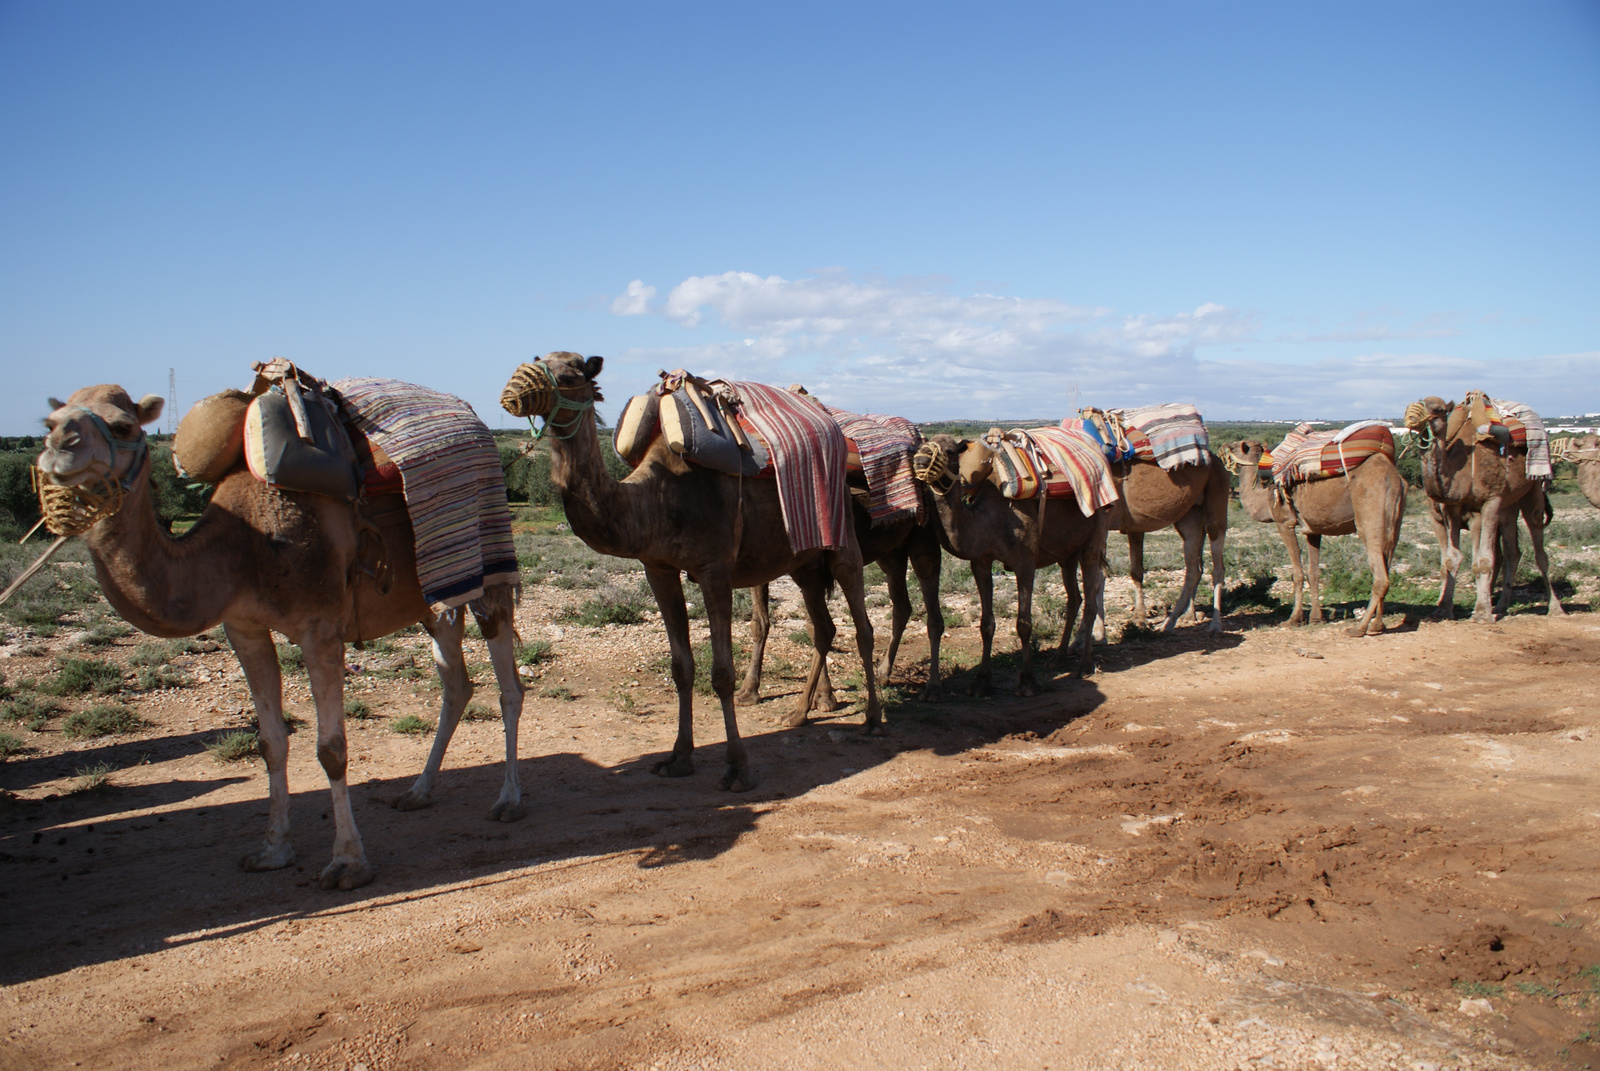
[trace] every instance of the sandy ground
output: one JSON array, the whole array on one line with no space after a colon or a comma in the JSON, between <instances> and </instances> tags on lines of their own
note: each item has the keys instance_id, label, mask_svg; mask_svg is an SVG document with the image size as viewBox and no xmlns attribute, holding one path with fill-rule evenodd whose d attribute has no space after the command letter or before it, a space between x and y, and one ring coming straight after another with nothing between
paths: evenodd
<instances>
[{"instance_id":1,"label":"sandy ground","mask_svg":"<svg viewBox=\"0 0 1600 1071\"><path fill-rule=\"evenodd\" d=\"M353 797L377 880L355 893L320 892L314 880L332 844L327 791L306 730L291 738L296 868L246 875L236 862L265 829L266 777L258 762L218 763L202 744L244 721L242 685L227 651L184 659L201 683L141 699L148 732L89 742L54 740L0 766L0 1066L11 1068L707 1068L1509 1068L1600 1064L1600 1014L1597 873L1600 617L1519 615L1497 625L1423 624L1360 642L1331 626L1290 631L1235 620L1220 637L1193 628L1104 648L1091 681L1056 677L1040 698L1012 698L1015 668L1000 670L996 697L899 706L886 739L862 738L859 714L840 712L790 730L777 725L799 684L794 604L781 611L763 705L740 712L761 784L743 796L717 792L722 720L711 699L698 698L699 772L684 780L652 777L649 762L670 744L675 719L658 627L550 629L552 591L534 587L521 611L525 635L555 638L556 656L530 691L520 744L527 817L509 826L484 820L500 784L498 721L462 725L432 810L403 814L386 806L420 770L428 740L387 731L392 719L434 703L428 681L349 679L377 716L351 725ZM896 678L913 685L926 670L926 644L913 624ZM73 771L103 759L116 768L108 788L70 795ZM970 664L976 629L954 631L946 653ZM479 701L494 708L492 676L479 665ZM309 711L301 677L290 708ZM34 660L6 660L13 681Z\"/></svg>"}]
</instances>

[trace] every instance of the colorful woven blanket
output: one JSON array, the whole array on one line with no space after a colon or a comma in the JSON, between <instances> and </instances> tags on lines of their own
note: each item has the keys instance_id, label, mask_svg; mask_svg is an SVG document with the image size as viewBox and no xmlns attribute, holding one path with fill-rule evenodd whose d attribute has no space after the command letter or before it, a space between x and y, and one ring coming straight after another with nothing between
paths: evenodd
<instances>
[{"instance_id":1,"label":"colorful woven blanket","mask_svg":"<svg viewBox=\"0 0 1600 1071\"><path fill-rule=\"evenodd\" d=\"M1180 402L1132 409L1115 409L1102 412L1092 409L1080 410L1079 417L1062 420L1062 427L1083 432L1102 447L1109 461L1138 459L1155 461L1165 469L1171 470L1185 464L1205 465L1209 463L1209 438L1201 416L1195 407Z\"/></svg>"},{"instance_id":2,"label":"colorful woven blanket","mask_svg":"<svg viewBox=\"0 0 1600 1071\"><path fill-rule=\"evenodd\" d=\"M995 481L1008 498L1036 498L1042 486L1047 498L1074 497L1085 516L1091 516L1102 507L1117 502L1118 494L1099 441L1076 429L1047 427L1006 432L994 429L985 436L985 442L996 454Z\"/></svg>"},{"instance_id":3,"label":"colorful woven blanket","mask_svg":"<svg viewBox=\"0 0 1600 1071\"><path fill-rule=\"evenodd\" d=\"M1550 457L1548 434L1538 414L1529 407L1521 403L1491 398L1491 404L1512 432L1514 442L1524 442L1527 451L1525 469L1528 479L1548 479L1554 476Z\"/></svg>"},{"instance_id":4,"label":"colorful woven blanket","mask_svg":"<svg viewBox=\"0 0 1600 1071\"><path fill-rule=\"evenodd\" d=\"M920 489L912 473L911 460L923 438L916 426L904 418L882 415L859 415L824 405L826 410L838 423L848 443L853 443L869 491L869 512L874 527L908 517L920 520L922 505Z\"/></svg>"},{"instance_id":5,"label":"colorful woven blanket","mask_svg":"<svg viewBox=\"0 0 1600 1071\"><path fill-rule=\"evenodd\" d=\"M1376 453L1384 453L1392 462L1395 458L1395 445L1387 422L1380 420L1358 421L1339 430L1313 431L1310 424L1301 424L1287 434L1278 447L1262 455L1259 466L1270 471L1272 479L1281 486L1347 474Z\"/></svg>"},{"instance_id":6,"label":"colorful woven blanket","mask_svg":"<svg viewBox=\"0 0 1600 1071\"><path fill-rule=\"evenodd\" d=\"M362 377L343 380L332 385L341 394L346 418L374 444L384 450L400 470L407 508L413 526L418 577L426 600L436 611L456 607L482 596L485 586L519 583L511 520L498 452L488 429L464 400L426 388L388 379Z\"/></svg>"},{"instance_id":7,"label":"colorful woven blanket","mask_svg":"<svg viewBox=\"0 0 1600 1071\"><path fill-rule=\"evenodd\" d=\"M770 449L785 525L793 551L845 546L851 522L846 487L846 447L844 433L822 404L812 397L759 383L738 381L730 384L739 397L739 414L752 425Z\"/></svg>"}]
</instances>

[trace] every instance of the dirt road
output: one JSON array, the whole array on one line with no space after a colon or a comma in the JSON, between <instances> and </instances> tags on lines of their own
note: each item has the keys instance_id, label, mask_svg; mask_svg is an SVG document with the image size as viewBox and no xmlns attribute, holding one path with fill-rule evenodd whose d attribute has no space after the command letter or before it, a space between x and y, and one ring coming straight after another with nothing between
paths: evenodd
<instances>
[{"instance_id":1,"label":"dirt road","mask_svg":"<svg viewBox=\"0 0 1600 1071\"><path fill-rule=\"evenodd\" d=\"M9 797L0 807L0 1067L545 1068L1580 1067L1600 1059L1587 1033L1600 1015L1599 871L1600 617L1580 613L1565 621L1520 615L1498 625L1430 624L1359 642L1330 627L1291 632L1235 620L1221 637L1195 629L1107 648L1092 681L1057 679L1043 697L1016 700L1002 668L997 697L898 706L887 739L861 738L854 713L778 729L797 682L769 673L769 701L742 714L761 784L747 795L719 794L720 716L701 699L699 772L681 781L652 777L649 760L671 743L673 715L651 628L567 629L529 704L521 742L528 817L508 826L483 820L498 791L499 722L463 724L432 810L402 814L385 806L420 769L427 739L387 732L385 722L432 704L427 687L403 680L351 686L384 715L352 724L352 784L376 882L352 894L319 892L314 881L332 842L325 785L305 731L292 738L293 831L301 866L247 875L235 863L264 830L266 781L259 763L219 764L200 745L243 719L226 651L193 660L209 682L142 700L150 732L18 756L0 768ZM67 796L73 770L104 758L116 769L107 788ZM523 609L529 636L551 618L535 597ZM927 657L913 628L901 665ZM801 658L780 627L774 658ZM957 656L977 641L970 626L953 634Z\"/></svg>"}]
</instances>

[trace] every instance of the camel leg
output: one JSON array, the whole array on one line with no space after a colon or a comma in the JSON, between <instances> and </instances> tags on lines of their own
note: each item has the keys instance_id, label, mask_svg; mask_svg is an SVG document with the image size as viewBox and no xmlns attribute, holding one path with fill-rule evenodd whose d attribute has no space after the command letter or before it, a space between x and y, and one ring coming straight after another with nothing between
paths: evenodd
<instances>
[{"instance_id":1,"label":"camel leg","mask_svg":"<svg viewBox=\"0 0 1600 1071\"><path fill-rule=\"evenodd\" d=\"M1474 553L1473 563L1476 594L1472 618L1475 622L1490 623L1494 621L1492 585L1495 566L1495 544L1500 522L1500 500L1497 496L1485 503L1480 513L1474 518L1472 538Z\"/></svg>"},{"instance_id":2,"label":"camel leg","mask_svg":"<svg viewBox=\"0 0 1600 1071\"><path fill-rule=\"evenodd\" d=\"M1210 632L1219 633L1223 631L1222 619L1223 615L1222 606L1223 595L1225 588L1225 551L1226 529L1224 526L1218 534L1210 538L1211 564L1211 575L1213 592L1212 605L1212 619L1208 628Z\"/></svg>"},{"instance_id":3,"label":"camel leg","mask_svg":"<svg viewBox=\"0 0 1600 1071\"><path fill-rule=\"evenodd\" d=\"M1294 598L1293 608L1290 618L1284 623L1284 627L1295 627L1303 624L1303 591L1305 584L1305 574L1301 556L1297 531L1293 525L1279 522L1277 526L1281 538L1286 546L1292 569L1292 578Z\"/></svg>"},{"instance_id":4,"label":"camel leg","mask_svg":"<svg viewBox=\"0 0 1600 1071\"><path fill-rule=\"evenodd\" d=\"M1063 561L1060 565L1062 581L1067 597L1067 604L1060 641L1055 658L1055 664L1058 668L1064 663L1071 649L1070 644L1072 629L1080 611L1084 608L1084 596L1078 580L1079 560ZM1094 618L1092 612L1085 617L1086 623Z\"/></svg>"},{"instance_id":5,"label":"camel leg","mask_svg":"<svg viewBox=\"0 0 1600 1071\"><path fill-rule=\"evenodd\" d=\"M763 584L750 588L752 608L749 625L753 649L750 663L744 682L734 697L735 705L748 706L759 704L765 646L770 632L770 600L769 585Z\"/></svg>"},{"instance_id":6,"label":"camel leg","mask_svg":"<svg viewBox=\"0 0 1600 1071\"><path fill-rule=\"evenodd\" d=\"M1099 593L1085 592L1086 596L1095 596L1087 600L1099 608L1092 617L1092 632L1095 639L1105 643L1107 634L1104 613L1105 602L1103 588ZM1104 581L1104 573L1102 573L1102 584Z\"/></svg>"},{"instance_id":7,"label":"camel leg","mask_svg":"<svg viewBox=\"0 0 1600 1071\"><path fill-rule=\"evenodd\" d=\"M734 702L735 676L731 631L732 625L732 586L723 575L703 575L700 584L705 601L713 655L711 681L713 690L721 705L726 735L726 765L718 786L721 790L739 792L747 791L755 786L756 781L749 767L747 751L740 735Z\"/></svg>"},{"instance_id":8,"label":"camel leg","mask_svg":"<svg viewBox=\"0 0 1600 1071\"><path fill-rule=\"evenodd\" d=\"M1380 635L1384 632L1383 607L1390 584L1389 569L1389 557L1392 553L1392 547L1387 550L1380 543L1382 533L1363 533L1358 525L1358 537L1363 536L1372 575L1372 589L1368 607L1356 625L1349 630L1349 635L1356 637Z\"/></svg>"},{"instance_id":9,"label":"camel leg","mask_svg":"<svg viewBox=\"0 0 1600 1071\"><path fill-rule=\"evenodd\" d=\"M890 639L876 667L877 685L883 686L888 684L901 641L912 610L906 579L908 560L908 549L903 545L885 556L882 563L892 607Z\"/></svg>"},{"instance_id":10,"label":"camel leg","mask_svg":"<svg viewBox=\"0 0 1600 1071\"><path fill-rule=\"evenodd\" d=\"M972 561L972 574L980 600L980 633L982 644L982 654L980 664L972 673L968 686L968 695L988 696L992 694L991 650L995 627L993 604L993 593L992 560Z\"/></svg>"},{"instance_id":11,"label":"camel leg","mask_svg":"<svg viewBox=\"0 0 1600 1071\"><path fill-rule=\"evenodd\" d=\"M924 604L926 626L930 650L927 681L919 699L930 702L940 700L943 694L940 672L940 645L945 626L940 603L940 577L942 565L942 552L936 541L928 539L924 544L913 548L909 555L911 565L915 573Z\"/></svg>"},{"instance_id":12,"label":"camel leg","mask_svg":"<svg viewBox=\"0 0 1600 1071\"><path fill-rule=\"evenodd\" d=\"M1085 607L1084 627L1080 631L1078 643L1081 649L1080 662L1077 674L1082 679L1093 675L1094 669L1092 649L1093 635L1088 623L1102 608L1096 603L1104 589L1104 572L1108 531L1103 526L1080 552L1078 560L1083 573L1083 586L1086 599L1097 604ZM1070 567L1071 562L1062 564L1064 570Z\"/></svg>"},{"instance_id":13,"label":"camel leg","mask_svg":"<svg viewBox=\"0 0 1600 1071\"><path fill-rule=\"evenodd\" d=\"M671 655L672 675L678 700L679 714L677 736L670 755L652 765L652 772L659 776L679 777L691 775L694 771L692 755L694 746L692 712L694 673L694 660L689 638L689 624L681 577L677 570L660 570L646 567L647 578L662 615L663 626L667 634Z\"/></svg>"},{"instance_id":14,"label":"camel leg","mask_svg":"<svg viewBox=\"0 0 1600 1071\"><path fill-rule=\"evenodd\" d=\"M513 591L508 584L488 588L484 597L471 606L486 642L497 682L504 734L505 768L501 794L488 813L489 820L507 822L522 818L521 789L518 773L518 731L525 690L516 671Z\"/></svg>"},{"instance_id":15,"label":"camel leg","mask_svg":"<svg viewBox=\"0 0 1600 1071\"><path fill-rule=\"evenodd\" d=\"M459 608L422 624L432 638L434 659L442 686L441 710L430 752L422 772L409 790L394 801L394 808L410 811L427 807L433 803L432 792L446 752L474 688L465 667L462 648L465 625L465 611Z\"/></svg>"},{"instance_id":16,"label":"camel leg","mask_svg":"<svg viewBox=\"0 0 1600 1071\"><path fill-rule=\"evenodd\" d=\"M1496 604L1496 618L1502 618L1507 614L1521 559L1520 541L1517 525L1518 511L1512 510L1503 513L1496 538L1496 548L1500 550L1498 568L1493 568L1491 572L1499 572L1502 577L1501 591Z\"/></svg>"},{"instance_id":17,"label":"camel leg","mask_svg":"<svg viewBox=\"0 0 1600 1071\"><path fill-rule=\"evenodd\" d=\"M827 607L828 581L816 564L812 563L797 571L794 576L801 589L807 611L813 647L812 661L796 708L784 723L789 726L797 726L805 724L815 703L822 698L821 688L827 671L826 661L836 634L836 628ZM827 711L834 709L831 682L827 686Z\"/></svg>"},{"instance_id":18,"label":"camel leg","mask_svg":"<svg viewBox=\"0 0 1600 1071\"><path fill-rule=\"evenodd\" d=\"M1321 624L1324 619L1320 599L1320 550L1322 535L1308 531L1306 535L1306 542L1308 550L1308 566L1311 608L1308 619L1310 624Z\"/></svg>"},{"instance_id":19,"label":"camel leg","mask_svg":"<svg viewBox=\"0 0 1600 1071\"><path fill-rule=\"evenodd\" d=\"M1546 520L1545 506L1546 496L1542 491L1528 496L1523 507L1523 515L1529 529L1536 564L1546 584L1548 599L1547 616L1565 616L1565 612L1553 587L1548 565L1548 558L1544 546L1544 532Z\"/></svg>"},{"instance_id":20,"label":"camel leg","mask_svg":"<svg viewBox=\"0 0 1600 1071\"><path fill-rule=\"evenodd\" d=\"M1032 562L1019 563L1015 571L1017 588L1016 630L1020 645L1021 659L1018 685L1014 694L1021 697L1039 696L1041 689L1035 677L1032 612L1032 600L1035 577L1035 569Z\"/></svg>"},{"instance_id":21,"label":"camel leg","mask_svg":"<svg viewBox=\"0 0 1600 1071\"><path fill-rule=\"evenodd\" d=\"M1144 532L1131 531L1126 534L1129 552L1129 577L1134 589L1133 619L1142 627L1147 623L1148 613L1143 582L1145 574L1144 561ZM1103 630L1098 638L1104 639Z\"/></svg>"},{"instance_id":22,"label":"camel leg","mask_svg":"<svg viewBox=\"0 0 1600 1071\"><path fill-rule=\"evenodd\" d=\"M317 711L317 756L329 780L335 824L335 838L331 861L318 877L321 889L351 890L367 884L374 876L353 816L347 782L348 752L343 704L344 648L342 629L326 626L320 635L302 636L301 646Z\"/></svg>"},{"instance_id":23,"label":"camel leg","mask_svg":"<svg viewBox=\"0 0 1600 1071\"><path fill-rule=\"evenodd\" d=\"M863 575L864 568L858 549L852 545L832 555L832 573L842 589L855 629L858 652L863 668L863 676L867 693L864 730L869 735L881 736L886 735L873 660L873 631L865 602ZM901 592L904 597L904 578L901 574ZM909 600L907 600L907 616L909 616Z\"/></svg>"},{"instance_id":24,"label":"camel leg","mask_svg":"<svg viewBox=\"0 0 1600 1071\"><path fill-rule=\"evenodd\" d=\"M258 746L269 774L269 819L267 835L261 850L245 855L241 861L243 869L254 872L280 869L294 863L295 855L289 836L290 823L286 765L288 746L288 734L281 707L281 670L270 632L264 628L245 629L225 624L226 634L246 677L258 721Z\"/></svg>"},{"instance_id":25,"label":"camel leg","mask_svg":"<svg viewBox=\"0 0 1600 1071\"><path fill-rule=\"evenodd\" d=\"M1457 570L1463 557L1457 546L1460 530L1453 517L1444 514L1435 502L1430 508L1430 516L1440 548L1441 558L1441 587L1439 599L1431 618L1438 620L1451 620L1454 615L1454 594Z\"/></svg>"},{"instance_id":26,"label":"camel leg","mask_svg":"<svg viewBox=\"0 0 1600 1071\"><path fill-rule=\"evenodd\" d=\"M1180 618L1190 609L1201 578L1202 570L1202 556L1205 538L1205 518L1201 508L1195 507L1174 525L1183 539L1185 567L1185 579L1183 588L1163 626L1163 632L1172 632Z\"/></svg>"}]
</instances>

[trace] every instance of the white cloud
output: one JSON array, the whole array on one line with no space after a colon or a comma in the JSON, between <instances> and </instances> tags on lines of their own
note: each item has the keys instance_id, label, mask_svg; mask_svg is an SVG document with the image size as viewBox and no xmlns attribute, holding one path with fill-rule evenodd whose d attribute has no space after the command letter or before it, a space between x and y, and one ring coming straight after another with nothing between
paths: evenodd
<instances>
[{"instance_id":1,"label":"white cloud","mask_svg":"<svg viewBox=\"0 0 1600 1071\"><path fill-rule=\"evenodd\" d=\"M609 308L613 314L625 316L647 314L650 310L650 304L656 293L655 287L645 285L642 280L634 280L629 283L625 292L613 300Z\"/></svg>"},{"instance_id":2,"label":"white cloud","mask_svg":"<svg viewBox=\"0 0 1600 1071\"><path fill-rule=\"evenodd\" d=\"M1361 317L1333 332L1263 337L1261 314L1207 302L1186 313L1125 315L1055 300L953 293L943 280L862 278L831 270L796 280L738 272L691 277L674 286L658 309L649 308L655 291L636 279L611 307L622 316L654 311L695 332L735 336L688 345L628 351L612 362L612 375L685 367L702 374L787 383L798 380L832 403L859 410L898 412L918 420L945 417L1059 417L1076 401L1104 407L1187 400L1212 416L1290 418L1397 415L1410 400L1429 394L1457 397L1474 386L1514 397L1553 414L1572 407L1571 382L1595 382L1600 352L1516 362L1480 362L1448 354L1370 353L1311 362L1201 358L1201 348L1252 345L1277 353L1298 343L1455 335L1456 316L1425 317L1395 328L1398 317L1387 310Z\"/></svg>"}]
</instances>

